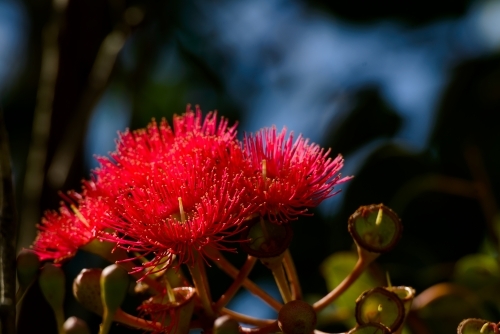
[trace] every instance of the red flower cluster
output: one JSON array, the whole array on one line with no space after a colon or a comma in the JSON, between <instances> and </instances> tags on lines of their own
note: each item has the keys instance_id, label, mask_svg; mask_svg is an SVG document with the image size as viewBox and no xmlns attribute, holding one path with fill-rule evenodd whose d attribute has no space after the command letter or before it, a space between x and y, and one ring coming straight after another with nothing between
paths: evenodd
<instances>
[{"instance_id":1,"label":"red flower cluster","mask_svg":"<svg viewBox=\"0 0 500 334\"><path fill-rule=\"evenodd\" d=\"M67 199L67 203L63 202L58 212L54 211L47 211L41 223L38 227L39 233L32 246L33 250L37 253L41 261L48 260L53 260L58 263L74 256L78 249L86 244L94 238L95 232L103 229L105 218L109 210L105 202L101 201L95 194L95 183L91 182L84 182L83 190L81 194L74 192L69 193Z\"/></svg>"},{"instance_id":2,"label":"red flower cluster","mask_svg":"<svg viewBox=\"0 0 500 334\"><path fill-rule=\"evenodd\" d=\"M169 264L175 254L179 264L191 264L197 256L204 256L210 249L229 250L226 239L241 230L244 221L251 216L260 215L277 224L287 223L336 193L333 187L351 178L341 178L339 172L343 165L343 157L329 158L330 153L300 137L296 140L284 130L278 133L274 127L245 137L242 143L236 137L236 125L229 126L226 119L217 119L216 113L209 113L204 119L198 106L194 112L188 107L186 114L174 117L172 128L164 119L158 124L153 120L146 129L125 132L120 135L115 152L108 157L99 158L100 166L94 173L91 193L85 190L72 211L64 204L58 213L47 213L40 227L39 235L32 248L43 258L59 261L73 254L80 247L95 237L113 242L127 250L153 255L152 260L144 266L151 272Z\"/></svg>"}]
</instances>

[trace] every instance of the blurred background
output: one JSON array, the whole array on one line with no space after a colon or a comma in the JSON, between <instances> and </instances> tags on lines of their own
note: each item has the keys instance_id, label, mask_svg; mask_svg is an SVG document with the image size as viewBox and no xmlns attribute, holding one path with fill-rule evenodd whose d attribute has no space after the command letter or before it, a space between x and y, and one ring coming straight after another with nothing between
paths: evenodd
<instances>
[{"instance_id":1,"label":"blurred background","mask_svg":"<svg viewBox=\"0 0 500 334\"><path fill-rule=\"evenodd\" d=\"M294 222L295 235L291 249L308 299L326 293L333 283L327 268L347 266L348 254L332 259L329 255L352 250L353 243L346 229L347 218L361 205L384 202L399 214L404 224L404 236L395 250L379 258L372 274L389 272L393 285L409 285L422 294L408 320L407 333L452 333L463 318L478 317L500 322L500 291L499 242L500 154L500 0L416 1L360 0L348 1L254 0L186 1L0 0L0 101L10 141L19 220L18 249L29 246L36 236L35 226L46 209L56 209L61 199L57 192L81 188L81 182L97 165L94 157L114 150L117 131L145 126L151 120L183 113L187 104L197 104L206 112L213 110L239 124L239 135L273 125L285 127L345 156L343 175L355 175L354 179L341 187L343 191L321 205L313 216ZM56 329L51 314L34 287L21 311L20 333L36 332L35 328ZM344 331L349 325L348 316L338 310L354 308L354 299L328 311L321 323L325 331ZM274 316L241 293L232 305L233 309L266 317ZM77 275L82 266L102 265L95 259L81 254L64 266L69 278ZM77 308L68 293L68 315L84 316L95 329L100 320ZM222 293L230 280L221 276L213 294ZM265 275L256 270L254 278L273 289ZM334 272L342 278L344 274L340 268Z\"/></svg>"}]
</instances>

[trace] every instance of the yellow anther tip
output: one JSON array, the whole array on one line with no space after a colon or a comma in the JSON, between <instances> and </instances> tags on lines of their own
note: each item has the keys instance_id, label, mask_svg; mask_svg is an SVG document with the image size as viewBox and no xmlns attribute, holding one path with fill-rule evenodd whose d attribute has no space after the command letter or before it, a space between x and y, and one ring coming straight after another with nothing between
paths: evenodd
<instances>
[{"instance_id":1,"label":"yellow anther tip","mask_svg":"<svg viewBox=\"0 0 500 334\"><path fill-rule=\"evenodd\" d=\"M381 207L378 212L378 213L375 224L377 225L375 226L379 226L381 224L383 215L383 211L382 207Z\"/></svg>"},{"instance_id":2,"label":"yellow anther tip","mask_svg":"<svg viewBox=\"0 0 500 334\"><path fill-rule=\"evenodd\" d=\"M485 323L482 327L480 331L480 333L485 333L487 328L488 328L489 324L490 323Z\"/></svg>"}]
</instances>

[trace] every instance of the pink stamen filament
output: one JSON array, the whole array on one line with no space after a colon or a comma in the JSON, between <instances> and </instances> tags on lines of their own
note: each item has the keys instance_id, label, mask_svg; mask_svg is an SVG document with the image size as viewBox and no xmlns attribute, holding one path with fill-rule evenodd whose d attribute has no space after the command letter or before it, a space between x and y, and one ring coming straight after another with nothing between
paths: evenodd
<instances>
[{"instance_id":1,"label":"pink stamen filament","mask_svg":"<svg viewBox=\"0 0 500 334\"><path fill-rule=\"evenodd\" d=\"M262 162L262 176L264 183L264 184L267 188L267 163L266 159L263 159Z\"/></svg>"}]
</instances>

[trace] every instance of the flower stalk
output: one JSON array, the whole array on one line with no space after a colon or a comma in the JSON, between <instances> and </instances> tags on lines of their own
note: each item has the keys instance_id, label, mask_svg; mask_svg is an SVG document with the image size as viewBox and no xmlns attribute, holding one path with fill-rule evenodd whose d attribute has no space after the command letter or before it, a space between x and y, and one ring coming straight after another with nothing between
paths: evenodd
<instances>
[{"instance_id":1,"label":"flower stalk","mask_svg":"<svg viewBox=\"0 0 500 334\"><path fill-rule=\"evenodd\" d=\"M331 303L349 288L361 275L364 271L380 254L374 253L369 252L365 250L358 246L357 248L358 252L358 260L353 269L345 279L334 289L322 298L313 304L313 309L317 312L321 311Z\"/></svg>"},{"instance_id":2,"label":"flower stalk","mask_svg":"<svg viewBox=\"0 0 500 334\"><path fill-rule=\"evenodd\" d=\"M283 260L284 254L280 254L282 255L276 257L270 258L261 259L261 261L266 267L270 269L273 275L281 295L285 304L292 300L292 296L289 283L286 277L285 272L283 266Z\"/></svg>"},{"instance_id":3,"label":"flower stalk","mask_svg":"<svg viewBox=\"0 0 500 334\"><path fill-rule=\"evenodd\" d=\"M283 263L286 274L288 278L289 283L292 295L292 300L302 299L302 293L298 275L295 266L294 261L288 248L284 254Z\"/></svg>"},{"instance_id":4,"label":"flower stalk","mask_svg":"<svg viewBox=\"0 0 500 334\"><path fill-rule=\"evenodd\" d=\"M257 260L254 256L248 255L247 259L244 265L240 269L238 274L231 285L226 291L220 298L217 302L214 307L214 312L218 312L231 300L242 285L244 281L247 277L253 268Z\"/></svg>"},{"instance_id":5,"label":"flower stalk","mask_svg":"<svg viewBox=\"0 0 500 334\"><path fill-rule=\"evenodd\" d=\"M276 321L272 319L261 319L249 316L226 308L222 308L220 313L225 314L231 316L231 317L239 322L255 326L261 327L265 327L270 325L274 323Z\"/></svg>"},{"instance_id":6,"label":"flower stalk","mask_svg":"<svg viewBox=\"0 0 500 334\"><path fill-rule=\"evenodd\" d=\"M63 334L63 328L65 320L63 306L65 291L65 276L63 271L58 267L50 263L45 265L41 272L39 280L40 288L44 297L51 307L54 313L59 334Z\"/></svg>"},{"instance_id":7,"label":"flower stalk","mask_svg":"<svg viewBox=\"0 0 500 334\"><path fill-rule=\"evenodd\" d=\"M277 311L284 305L275 299L253 282L247 278L245 278L242 285L249 291L256 296L260 298L270 306ZM212 261L223 271L227 274L234 279L238 276L239 270L235 267L218 251L214 251L209 254Z\"/></svg>"},{"instance_id":8,"label":"flower stalk","mask_svg":"<svg viewBox=\"0 0 500 334\"><path fill-rule=\"evenodd\" d=\"M208 282L204 265L203 259L198 255L194 259L194 264L188 267L190 271L191 275L196 291L197 295L201 302L203 308L207 316L211 318L215 318L215 313L213 308L212 301L208 287Z\"/></svg>"}]
</instances>

